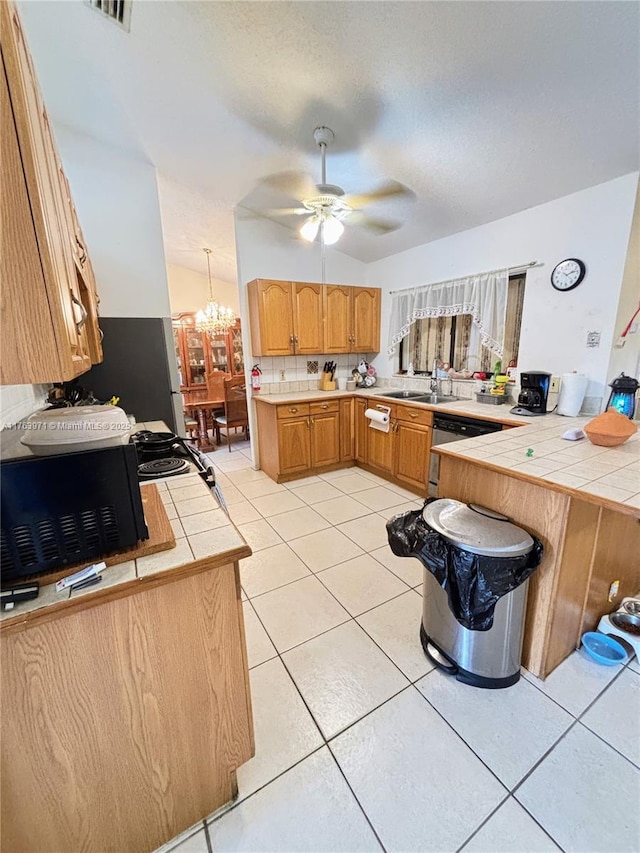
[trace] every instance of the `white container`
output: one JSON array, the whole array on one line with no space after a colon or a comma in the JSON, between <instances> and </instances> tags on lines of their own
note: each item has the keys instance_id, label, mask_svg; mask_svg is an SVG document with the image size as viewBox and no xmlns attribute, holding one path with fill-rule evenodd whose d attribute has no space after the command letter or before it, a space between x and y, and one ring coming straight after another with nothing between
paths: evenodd
<instances>
[{"instance_id":1,"label":"white container","mask_svg":"<svg viewBox=\"0 0 640 853\"><path fill-rule=\"evenodd\" d=\"M347 385L347 381L346 377L341 377L337 378L337 385L339 390L346 390Z\"/></svg>"},{"instance_id":2,"label":"white container","mask_svg":"<svg viewBox=\"0 0 640 853\"><path fill-rule=\"evenodd\" d=\"M36 413L28 419L25 435L21 439L21 443L28 447L35 455L54 455L59 453L84 451L126 444L129 440L132 426L125 412L120 407L100 405L53 409Z\"/></svg>"},{"instance_id":3,"label":"white container","mask_svg":"<svg viewBox=\"0 0 640 853\"><path fill-rule=\"evenodd\" d=\"M563 416L576 417L579 413L588 387L589 379L585 374L573 373L567 373L562 375L562 383L558 400L558 414Z\"/></svg>"}]
</instances>

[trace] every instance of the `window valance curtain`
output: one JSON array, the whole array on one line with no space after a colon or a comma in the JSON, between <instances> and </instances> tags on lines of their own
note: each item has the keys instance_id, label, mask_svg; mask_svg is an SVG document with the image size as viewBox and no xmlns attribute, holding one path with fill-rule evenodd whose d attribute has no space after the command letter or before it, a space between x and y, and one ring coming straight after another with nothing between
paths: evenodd
<instances>
[{"instance_id":1,"label":"window valance curtain","mask_svg":"<svg viewBox=\"0 0 640 853\"><path fill-rule=\"evenodd\" d=\"M470 314L481 336L481 343L499 356L503 355L505 322L509 269L504 269L413 288L392 293L392 303L388 355L394 354L398 343L409 334L411 325L417 320L427 318Z\"/></svg>"}]
</instances>

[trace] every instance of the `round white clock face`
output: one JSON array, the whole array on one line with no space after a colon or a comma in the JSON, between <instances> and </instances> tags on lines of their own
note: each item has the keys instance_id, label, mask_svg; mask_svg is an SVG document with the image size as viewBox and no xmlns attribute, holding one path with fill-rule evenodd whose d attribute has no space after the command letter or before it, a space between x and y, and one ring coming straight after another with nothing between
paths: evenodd
<instances>
[{"instance_id":1,"label":"round white clock face","mask_svg":"<svg viewBox=\"0 0 640 853\"><path fill-rule=\"evenodd\" d=\"M554 288L560 291L565 291L573 289L583 280L586 270L584 263L577 259L572 258L560 262L554 269L551 275L551 282Z\"/></svg>"}]
</instances>

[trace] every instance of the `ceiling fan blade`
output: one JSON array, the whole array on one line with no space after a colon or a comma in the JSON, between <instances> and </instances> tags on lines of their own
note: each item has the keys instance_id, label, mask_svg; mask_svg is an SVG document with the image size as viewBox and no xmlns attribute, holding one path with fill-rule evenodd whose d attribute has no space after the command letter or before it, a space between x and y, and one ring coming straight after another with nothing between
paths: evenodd
<instances>
[{"instance_id":1,"label":"ceiling fan blade","mask_svg":"<svg viewBox=\"0 0 640 853\"><path fill-rule=\"evenodd\" d=\"M311 197L317 194L316 187L310 176L302 172L290 171L286 171L264 177L260 181L270 188L296 199L302 199Z\"/></svg>"},{"instance_id":2,"label":"ceiling fan blade","mask_svg":"<svg viewBox=\"0 0 640 853\"><path fill-rule=\"evenodd\" d=\"M398 198L415 199L415 193L404 185L396 181L388 181L377 189L370 193L347 195L344 199L345 202L355 209L361 208L379 201L389 198Z\"/></svg>"},{"instance_id":3,"label":"ceiling fan blade","mask_svg":"<svg viewBox=\"0 0 640 853\"><path fill-rule=\"evenodd\" d=\"M291 207L289 208L279 208L260 210L261 214L268 217L303 215L305 214L309 215L312 213L307 208L301 207Z\"/></svg>"},{"instance_id":4,"label":"ceiling fan blade","mask_svg":"<svg viewBox=\"0 0 640 853\"><path fill-rule=\"evenodd\" d=\"M366 229L378 235L389 233L400 228L402 223L397 221L387 220L372 217L358 211L354 211L348 217L347 222L349 225L353 224Z\"/></svg>"}]
</instances>

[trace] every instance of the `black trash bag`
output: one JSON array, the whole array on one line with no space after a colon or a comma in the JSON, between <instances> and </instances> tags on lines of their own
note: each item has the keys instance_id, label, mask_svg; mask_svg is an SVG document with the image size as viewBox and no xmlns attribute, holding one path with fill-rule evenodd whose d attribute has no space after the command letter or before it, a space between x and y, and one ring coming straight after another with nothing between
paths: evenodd
<instances>
[{"instance_id":1,"label":"black trash bag","mask_svg":"<svg viewBox=\"0 0 640 853\"><path fill-rule=\"evenodd\" d=\"M515 589L529 577L542 560L543 544L533 535L534 546L528 554L506 558L473 554L457 547L426 523L423 517L423 510L414 510L392 518L386 525L389 544L393 553L401 557L417 557L434 576L442 588L447 592L449 607L460 625L470 630L487 631L492 627L495 604L500 598ZM425 501L425 507L433 499Z\"/></svg>"}]
</instances>

